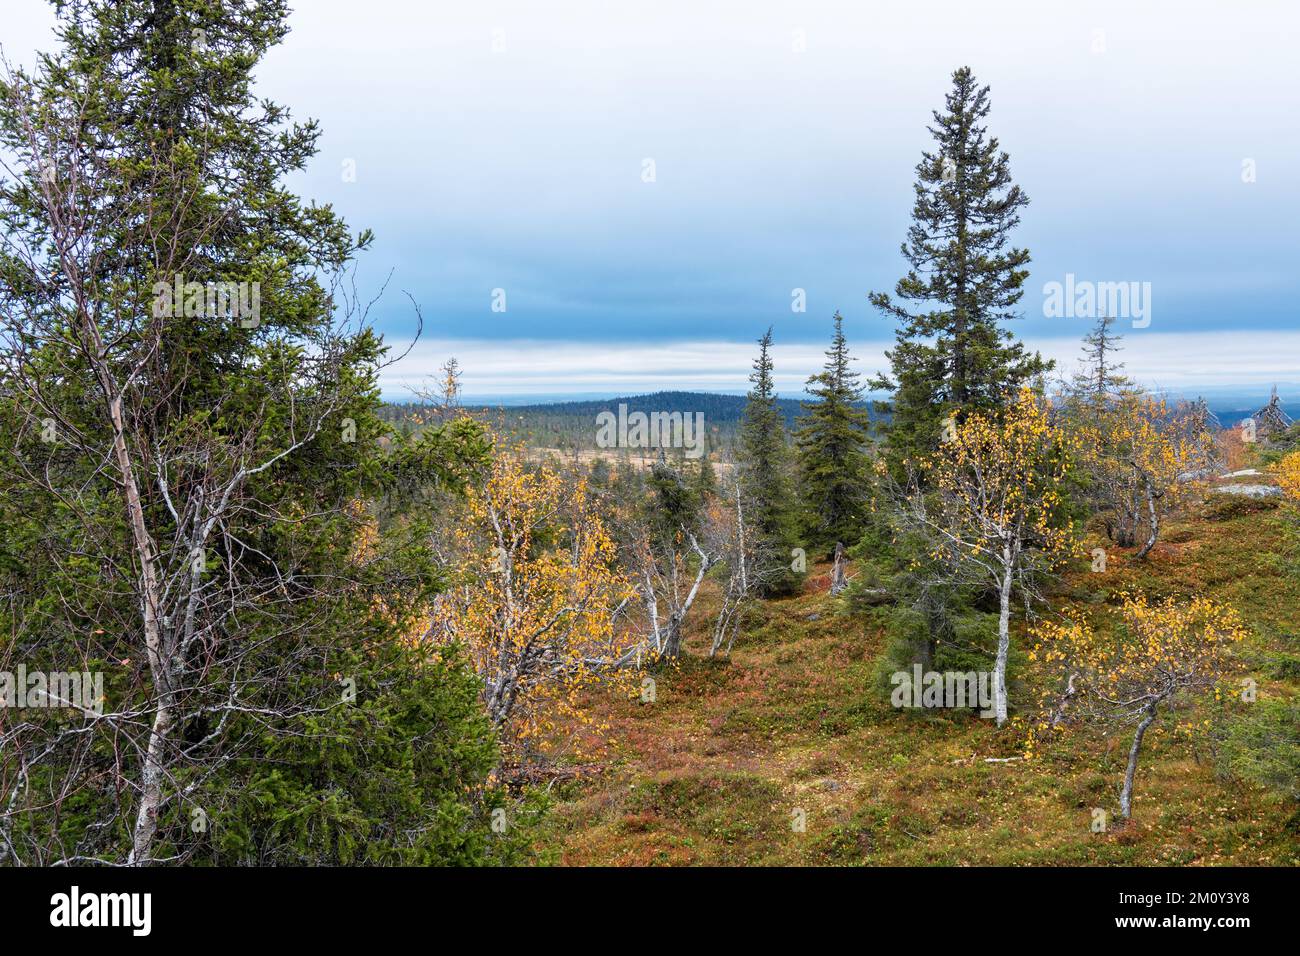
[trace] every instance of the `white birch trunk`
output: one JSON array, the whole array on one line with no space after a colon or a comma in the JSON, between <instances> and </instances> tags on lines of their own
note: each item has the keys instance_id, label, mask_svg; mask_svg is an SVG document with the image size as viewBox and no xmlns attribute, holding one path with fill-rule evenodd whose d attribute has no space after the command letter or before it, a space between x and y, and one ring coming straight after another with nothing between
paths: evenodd
<instances>
[{"instance_id":1,"label":"white birch trunk","mask_svg":"<svg viewBox=\"0 0 1300 956\"><path fill-rule=\"evenodd\" d=\"M997 726L1002 728L1007 718L1007 704L1006 671L1010 640L1009 631L1013 574L1014 567L1009 544L1003 548L1003 566L999 594L1000 600L999 631L994 678L994 704Z\"/></svg>"}]
</instances>

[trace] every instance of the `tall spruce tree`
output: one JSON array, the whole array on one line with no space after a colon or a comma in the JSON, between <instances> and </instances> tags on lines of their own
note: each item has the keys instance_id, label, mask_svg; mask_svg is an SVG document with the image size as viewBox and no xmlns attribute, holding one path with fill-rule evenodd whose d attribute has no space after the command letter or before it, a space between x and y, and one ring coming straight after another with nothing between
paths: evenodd
<instances>
[{"instance_id":1,"label":"tall spruce tree","mask_svg":"<svg viewBox=\"0 0 1300 956\"><path fill-rule=\"evenodd\" d=\"M989 112L988 86L979 87L968 66L954 71L952 90L946 96L944 112L934 111L934 124L928 128L938 146L934 152L924 152L917 168L913 221L901 250L911 269L896 285L894 296L872 292L871 303L899 322L895 347L888 353L893 379L879 378L872 386L893 390L888 442L894 462L926 452L939 444L943 420L951 413L999 405L1017 386L1051 367L1037 353L1029 354L998 322L1017 316L1012 310L1023 294L1030 251L1009 245L1009 239L1029 198L1011 181L1009 158L983 123ZM905 302L917 303L915 312L906 307Z\"/></svg>"},{"instance_id":2,"label":"tall spruce tree","mask_svg":"<svg viewBox=\"0 0 1300 956\"><path fill-rule=\"evenodd\" d=\"M809 378L808 390L817 400L802 403L805 412L795 433L799 457L800 490L805 516L805 530L810 544L817 548L853 543L863 531L867 483L867 461L865 450L870 435L871 419L863 404L858 374L850 369L851 358L842 328L843 318L837 310L834 316L834 334L823 371Z\"/></svg>"},{"instance_id":3,"label":"tall spruce tree","mask_svg":"<svg viewBox=\"0 0 1300 956\"><path fill-rule=\"evenodd\" d=\"M791 550L794 545L794 516L789 469L790 461L784 416L778 404L772 375L774 366L771 356L772 332L770 327L758 341L760 350L748 380L754 385L748 393L739 435L739 456L740 477L748 508L747 524L755 537L763 590L769 595L788 592L797 585L798 577L791 569Z\"/></svg>"},{"instance_id":4,"label":"tall spruce tree","mask_svg":"<svg viewBox=\"0 0 1300 956\"><path fill-rule=\"evenodd\" d=\"M385 346L345 296L348 265L370 236L353 236L330 207L304 204L281 184L315 153L318 130L253 93L254 66L287 33L287 4L180 0L80 0L56 3L61 47L29 70L0 76L0 146L8 158L0 196L0 455L0 598L7 610L2 654L44 669L100 673L103 696L83 710L36 712L0 722L0 864L204 862L242 863L479 862L495 853L482 786L498 757L474 684L453 648L441 662L411 648L420 613L445 581L420 514L380 522L377 503L405 486L454 485L486 455L478 427L461 422L383 447L377 381Z\"/></svg>"}]
</instances>

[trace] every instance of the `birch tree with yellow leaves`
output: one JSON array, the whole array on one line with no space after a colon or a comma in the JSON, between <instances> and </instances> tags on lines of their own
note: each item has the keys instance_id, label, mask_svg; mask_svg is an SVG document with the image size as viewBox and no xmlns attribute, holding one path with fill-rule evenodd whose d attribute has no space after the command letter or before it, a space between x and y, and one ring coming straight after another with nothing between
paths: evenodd
<instances>
[{"instance_id":1,"label":"birch tree with yellow leaves","mask_svg":"<svg viewBox=\"0 0 1300 956\"><path fill-rule=\"evenodd\" d=\"M1080 453L1080 464L1091 480L1095 500L1112 539L1122 547L1132 547L1143 541L1135 558L1144 559L1156 545L1164 517L1179 503L1189 485L1179 477L1197 473L1213 464L1216 457L1214 440L1203 421L1191 413L1189 405L1171 408L1165 400L1126 389L1094 409L1073 428Z\"/></svg>"},{"instance_id":2,"label":"birch tree with yellow leaves","mask_svg":"<svg viewBox=\"0 0 1300 956\"><path fill-rule=\"evenodd\" d=\"M1000 410L970 413L959 423L949 420L945 440L935 453L915 464L911 487L903 507L902 519L930 539L933 557L945 562L950 573L994 588L999 598L999 630L993 682L994 710L999 728L1008 719L1006 677L1013 598L1018 591L1027 609L1036 595L1034 578L1058 563L1073 548L1073 532L1060 491L1070 463L1065 437L1051 425L1044 402L1031 391L1024 388Z\"/></svg>"},{"instance_id":3,"label":"birch tree with yellow leaves","mask_svg":"<svg viewBox=\"0 0 1300 956\"><path fill-rule=\"evenodd\" d=\"M1300 451L1289 454L1280 460L1277 467L1277 476L1284 495L1293 502L1300 502Z\"/></svg>"},{"instance_id":4,"label":"birch tree with yellow leaves","mask_svg":"<svg viewBox=\"0 0 1300 956\"><path fill-rule=\"evenodd\" d=\"M626 683L633 676L625 666L635 654L636 640L618 628L618 618L633 593L615 564L615 547L591 501L585 481L568 482L545 466L531 467L522 458L498 447L489 476L468 493L464 519L456 532L457 551L463 564L462 583L438 601L431 632L441 639L464 644L481 681L484 705L504 744L520 757L540 753L550 740L594 723L582 704L582 693L600 682Z\"/></svg>"},{"instance_id":5,"label":"birch tree with yellow leaves","mask_svg":"<svg viewBox=\"0 0 1300 956\"><path fill-rule=\"evenodd\" d=\"M1172 707L1177 697L1208 693L1221 696L1224 678L1231 670L1231 649L1246 633L1236 610L1200 597L1184 602L1171 597L1153 604L1143 595L1123 595L1120 611L1121 621L1117 633L1099 632L1082 620L1043 624L1036 628L1031 660L1041 661L1056 678L1043 698L1043 713L1031 737L1031 755L1041 739L1080 720L1111 726L1134 728L1120 799L1121 816L1130 818L1135 777L1144 737L1163 710Z\"/></svg>"}]
</instances>

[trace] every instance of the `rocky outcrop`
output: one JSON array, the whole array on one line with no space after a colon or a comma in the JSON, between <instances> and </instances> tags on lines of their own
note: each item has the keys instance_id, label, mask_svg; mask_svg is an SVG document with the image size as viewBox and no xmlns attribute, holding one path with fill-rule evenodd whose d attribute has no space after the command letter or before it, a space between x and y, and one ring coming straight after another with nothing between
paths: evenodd
<instances>
[{"instance_id":1,"label":"rocky outcrop","mask_svg":"<svg viewBox=\"0 0 1300 956\"><path fill-rule=\"evenodd\" d=\"M1282 496L1282 490L1279 486L1254 484L1221 485L1213 490L1217 494L1222 494L1242 496L1259 499Z\"/></svg>"}]
</instances>

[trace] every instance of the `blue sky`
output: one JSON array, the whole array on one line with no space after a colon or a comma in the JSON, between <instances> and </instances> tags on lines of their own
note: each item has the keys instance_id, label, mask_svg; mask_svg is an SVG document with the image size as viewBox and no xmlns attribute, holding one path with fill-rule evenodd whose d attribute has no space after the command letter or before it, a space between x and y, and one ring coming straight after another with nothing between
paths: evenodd
<instances>
[{"instance_id":1,"label":"blue sky","mask_svg":"<svg viewBox=\"0 0 1300 956\"><path fill-rule=\"evenodd\" d=\"M1286 2L1066 3L657 2L653 4L301 0L289 38L258 71L263 93L323 123L322 153L293 186L378 233L359 275L373 289L393 270L390 291L374 315L393 342L408 339L415 322L401 289L422 302L427 338L384 382L392 398L456 353L470 395L624 393L659 388L744 389L753 340L769 323L776 328L779 385L789 395L817 365L837 307L865 372L875 371L893 329L867 303L868 290L890 290L904 268L898 249L908 224L914 168L954 68L967 63L992 90L991 130L1011 156L1013 174L1032 199L1016 239L1034 259L1017 334L1068 364L1089 321L1043 316L1043 283L1065 280L1150 282L1150 325L1126 330L1130 370L1149 384L1186 389L1300 382L1300 58L1295 55L1300 8ZM41 0L6 0L5 53L23 62L48 40L51 17ZM793 289L806 289L807 312L791 312ZM491 311L495 289L505 290L506 312Z\"/></svg>"}]
</instances>

